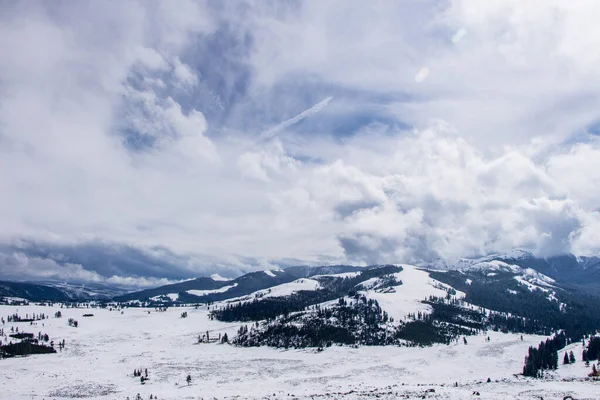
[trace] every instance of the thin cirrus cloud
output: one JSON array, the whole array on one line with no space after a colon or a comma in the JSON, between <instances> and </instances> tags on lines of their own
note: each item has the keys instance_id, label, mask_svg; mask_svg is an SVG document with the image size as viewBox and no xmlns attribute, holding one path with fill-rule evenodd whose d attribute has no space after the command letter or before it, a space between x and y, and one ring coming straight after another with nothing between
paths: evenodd
<instances>
[{"instance_id":1,"label":"thin cirrus cloud","mask_svg":"<svg viewBox=\"0 0 600 400\"><path fill-rule=\"evenodd\" d=\"M378 2L367 8L357 1L220 3L189 0L176 3L129 1L118 4L97 1L49 7L43 2L9 3L0 12L0 198L2 277L91 281L128 281L141 285L215 273L230 277L251 270L293 263L332 263L427 262L523 248L545 255L563 253L598 254L600 215L595 201L600 195L600 142L584 130L600 120L600 74L597 67L600 31L593 17L600 12L597 2L489 0Z\"/></svg>"}]
</instances>

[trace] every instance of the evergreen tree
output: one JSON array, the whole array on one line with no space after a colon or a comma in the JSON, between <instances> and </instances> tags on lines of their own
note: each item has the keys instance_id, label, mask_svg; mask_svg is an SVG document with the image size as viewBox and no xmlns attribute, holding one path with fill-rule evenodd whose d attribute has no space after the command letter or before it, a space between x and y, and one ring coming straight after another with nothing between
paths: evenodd
<instances>
[{"instance_id":1,"label":"evergreen tree","mask_svg":"<svg viewBox=\"0 0 600 400\"><path fill-rule=\"evenodd\" d=\"M569 357L567 353L568 352L565 352L563 362L563 364L569 364L570 362Z\"/></svg>"},{"instance_id":2,"label":"evergreen tree","mask_svg":"<svg viewBox=\"0 0 600 400\"><path fill-rule=\"evenodd\" d=\"M576 361L573 351L570 351L569 355L569 359L570 363L575 363Z\"/></svg>"}]
</instances>

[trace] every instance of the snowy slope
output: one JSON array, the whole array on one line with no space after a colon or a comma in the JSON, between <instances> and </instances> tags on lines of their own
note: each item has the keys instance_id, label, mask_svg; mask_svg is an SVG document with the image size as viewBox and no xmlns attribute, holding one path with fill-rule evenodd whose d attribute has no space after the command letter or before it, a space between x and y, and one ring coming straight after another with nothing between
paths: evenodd
<instances>
[{"instance_id":1,"label":"snowy slope","mask_svg":"<svg viewBox=\"0 0 600 400\"><path fill-rule=\"evenodd\" d=\"M259 290L244 296L236 297L222 301L217 303L217 306L229 303L242 303L257 299L263 299L271 297L289 296L299 291L312 291L320 289L321 285L318 280L306 278L302 278L291 282L278 285L263 290Z\"/></svg>"},{"instance_id":2,"label":"snowy slope","mask_svg":"<svg viewBox=\"0 0 600 400\"><path fill-rule=\"evenodd\" d=\"M396 320L399 321L405 318L407 314L420 312L431 312L431 307L421 302L431 295L442 297L446 295L446 290L440 288L447 286L435 280L430 278L428 273L413 266L407 265L402 265L403 271L394 275L397 279L402 281L402 285L392 287L395 290L388 292L379 292L375 290L370 290L364 291L368 297L378 301L383 310ZM456 296L464 297L464 294L458 292ZM365 282L368 288L369 283L374 282Z\"/></svg>"},{"instance_id":3,"label":"snowy slope","mask_svg":"<svg viewBox=\"0 0 600 400\"><path fill-rule=\"evenodd\" d=\"M231 289L237 287L237 283L228 286L224 286L220 288L212 290L191 290L185 291L188 293L195 296L204 296L210 294L218 293L222 293L226 292Z\"/></svg>"},{"instance_id":4,"label":"snowy slope","mask_svg":"<svg viewBox=\"0 0 600 400\"><path fill-rule=\"evenodd\" d=\"M263 271L267 276L274 277L276 276L273 271L269 270L265 270Z\"/></svg>"},{"instance_id":5,"label":"snowy slope","mask_svg":"<svg viewBox=\"0 0 600 400\"><path fill-rule=\"evenodd\" d=\"M231 280L230 278L226 278L219 275L220 274L215 273L210 276L214 281L227 281Z\"/></svg>"},{"instance_id":6,"label":"snowy slope","mask_svg":"<svg viewBox=\"0 0 600 400\"><path fill-rule=\"evenodd\" d=\"M154 301L159 301L157 302L163 301L167 299L171 301L177 301L179 297L179 294L177 293L169 293L167 294L156 296L151 297L150 299Z\"/></svg>"},{"instance_id":7,"label":"snowy slope","mask_svg":"<svg viewBox=\"0 0 600 400\"><path fill-rule=\"evenodd\" d=\"M313 279L303 278L292 282L279 285L266 290L259 291L254 293L254 295L261 295L265 297L288 296L302 290L314 291L319 289L321 285L318 281Z\"/></svg>"}]
</instances>

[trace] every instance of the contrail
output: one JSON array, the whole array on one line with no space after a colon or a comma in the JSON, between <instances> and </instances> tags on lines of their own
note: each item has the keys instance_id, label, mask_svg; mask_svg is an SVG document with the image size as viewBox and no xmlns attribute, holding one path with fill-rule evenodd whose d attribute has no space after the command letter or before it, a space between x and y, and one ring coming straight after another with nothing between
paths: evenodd
<instances>
[{"instance_id":1,"label":"contrail","mask_svg":"<svg viewBox=\"0 0 600 400\"><path fill-rule=\"evenodd\" d=\"M287 128L288 127L297 123L308 117L313 115L321 111L334 97L330 96L321 101L310 108L291 118L263 132L260 136L260 140L265 140L269 139L273 137L279 132Z\"/></svg>"}]
</instances>

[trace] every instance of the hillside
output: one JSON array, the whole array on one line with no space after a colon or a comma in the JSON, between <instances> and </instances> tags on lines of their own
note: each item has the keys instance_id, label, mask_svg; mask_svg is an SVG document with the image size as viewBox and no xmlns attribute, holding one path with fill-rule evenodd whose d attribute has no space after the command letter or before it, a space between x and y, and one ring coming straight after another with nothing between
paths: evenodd
<instances>
[{"instance_id":1,"label":"hillside","mask_svg":"<svg viewBox=\"0 0 600 400\"><path fill-rule=\"evenodd\" d=\"M66 292L51 286L39 284L19 282L12 282L0 281L0 297L13 297L25 299L33 301L40 301L44 300L49 301L72 301L73 297Z\"/></svg>"}]
</instances>

